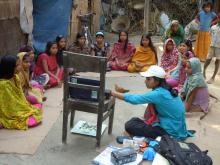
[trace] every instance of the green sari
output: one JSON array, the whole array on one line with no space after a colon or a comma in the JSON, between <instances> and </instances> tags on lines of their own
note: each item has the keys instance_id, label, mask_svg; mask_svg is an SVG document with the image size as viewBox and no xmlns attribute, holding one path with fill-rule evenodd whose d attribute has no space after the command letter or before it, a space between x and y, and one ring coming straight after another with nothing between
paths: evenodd
<instances>
[{"instance_id":1,"label":"green sari","mask_svg":"<svg viewBox=\"0 0 220 165\"><path fill-rule=\"evenodd\" d=\"M186 97L185 100L187 101L190 95L190 94L195 88L200 87L207 87L207 83L206 83L202 73L201 64L199 59L194 57L190 59L189 58L189 62L191 66L192 70L192 74L187 74L187 78L184 84L182 92L184 93Z\"/></svg>"}]
</instances>

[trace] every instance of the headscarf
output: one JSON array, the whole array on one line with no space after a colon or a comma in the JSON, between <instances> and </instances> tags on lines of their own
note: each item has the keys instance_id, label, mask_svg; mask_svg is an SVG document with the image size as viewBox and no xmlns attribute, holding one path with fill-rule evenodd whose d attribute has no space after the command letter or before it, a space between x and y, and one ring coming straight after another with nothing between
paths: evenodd
<instances>
[{"instance_id":1,"label":"headscarf","mask_svg":"<svg viewBox=\"0 0 220 165\"><path fill-rule=\"evenodd\" d=\"M173 20L170 25L170 27L166 30L165 35L164 37L166 38L164 39L171 38L175 41L175 43L177 46L183 41L185 36L185 32L183 28L177 20ZM178 29L175 33L172 29L173 24L174 25L178 25Z\"/></svg>"},{"instance_id":2,"label":"headscarf","mask_svg":"<svg viewBox=\"0 0 220 165\"><path fill-rule=\"evenodd\" d=\"M25 71L22 64L23 58L27 53L26 52L22 52L17 55L21 62L21 66L20 69L19 74L18 74L20 79L22 88L27 88L25 89L30 88L29 79L29 70L27 71Z\"/></svg>"},{"instance_id":3,"label":"headscarf","mask_svg":"<svg viewBox=\"0 0 220 165\"><path fill-rule=\"evenodd\" d=\"M187 79L185 83L183 89L184 94L185 92L186 100L185 98L186 102L188 98L189 98L190 94L195 88L200 87L207 87L207 83L206 83L202 73L201 64L199 59L194 57L190 59L189 58L189 62L191 66L192 70L192 74L187 74Z\"/></svg>"},{"instance_id":4,"label":"headscarf","mask_svg":"<svg viewBox=\"0 0 220 165\"><path fill-rule=\"evenodd\" d=\"M173 34L172 27L174 25L178 25L179 27L177 32L175 33L178 33L180 29L180 25L178 20L173 20L171 23L169 28L166 32L166 36L170 38L171 36L172 38L172 32Z\"/></svg>"},{"instance_id":5,"label":"headscarf","mask_svg":"<svg viewBox=\"0 0 220 165\"><path fill-rule=\"evenodd\" d=\"M173 39L169 38L165 41L164 48L164 50L163 54L161 58L161 66L166 72L176 67L178 63L178 50L175 43ZM172 51L168 52L167 52L166 48L168 43L169 42L171 41L173 43L174 47Z\"/></svg>"}]
</instances>

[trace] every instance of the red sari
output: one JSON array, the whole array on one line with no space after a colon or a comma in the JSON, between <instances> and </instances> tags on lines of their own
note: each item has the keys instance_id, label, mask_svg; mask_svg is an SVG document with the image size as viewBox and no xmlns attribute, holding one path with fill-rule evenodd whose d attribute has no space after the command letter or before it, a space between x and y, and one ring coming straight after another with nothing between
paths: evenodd
<instances>
[{"instance_id":1,"label":"red sari","mask_svg":"<svg viewBox=\"0 0 220 165\"><path fill-rule=\"evenodd\" d=\"M117 42L116 44L115 42L110 58L109 56L108 62L111 68L111 69L116 70L122 70L127 71L128 66L135 51L135 46L133 44L129 43L128 44L126 51L124 51L124 44L123 44L119 42Z\"/></svg>"},{"instance_id":2,"label":"red sari","mask_svg":"<svg viewBox=\"0 0 220 165\"><path fill-rule=\"evenodd\" d=\"M48 70L53 74L56 75L56 74L59 69L58 78L60 80L64 79L63 78L63 69L59 68L57 61L56 56L50 55L52 56L50 56L45 53L44 53L40 55L39 56L36 63L35 72L34 71L35 75L35 76L39 76L47 72L44 70L43 63L44 59L46 61L48 66ZM58 85L58 81L53 76L49 75L50 79L49 80L48 85L52 86L50 87L56 86Z\"/></svg>"}]
</instances>

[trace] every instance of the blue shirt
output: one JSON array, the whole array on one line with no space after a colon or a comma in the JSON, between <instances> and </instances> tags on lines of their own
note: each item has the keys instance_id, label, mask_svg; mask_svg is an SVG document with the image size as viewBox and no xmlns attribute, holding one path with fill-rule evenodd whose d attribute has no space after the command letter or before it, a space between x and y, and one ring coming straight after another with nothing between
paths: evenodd
<instances>
[{"instance_id":1,"label":"blue shirt","mask_svg":"<svg viewBox=\"0 0 220 165\"><path fill-rule=\"evenodd\" d=\"M153 126L159 126L163 128L166 132L174 137L179 138L185 138L189 135L187 129L186 130L185 116L185 112L184 105L179 96L175 97L172 96L169 91L161 87L159 87L149 92L142 94L124 94L124 100L132 104L141 104L150 103L154 104L156 109L159 120L159 123L157 123Z\"/></svg>"},{"instance_id":2,"label":"blue shirt","mask_svg":"<svg viewBox=\"0 0 220 165\"><path fill-rule=\"evenodd\" d=\"M200 20L200 31L210 31L210 28L212 20L215 18L216 14L214 12L210 12L206 13L206 12L202 10L203 11L200 11L198 15Z\"/></svg>"}]
</instances>

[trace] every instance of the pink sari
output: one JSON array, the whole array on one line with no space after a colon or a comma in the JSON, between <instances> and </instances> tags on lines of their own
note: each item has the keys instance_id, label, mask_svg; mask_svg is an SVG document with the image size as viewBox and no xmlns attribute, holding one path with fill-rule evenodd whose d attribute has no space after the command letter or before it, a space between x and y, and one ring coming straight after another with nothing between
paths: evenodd
<instances>
[{"instance_id":1,"label":"pink sari","mask_svg":"<svg viewBox=\"0 0 220 165\"><path fill-rule=\"evenodd\" d=\"M127 71L128 66L131 60L132 56L135 52L135 46L133 44L129 43L128 44L126 51L124 51L124 45L122 43L119 42L115 43L111 54L111 55L108 60L108 63L112 70L122 70Z\"/></svg>"},{"instance_id":2,"label":"pink sari","mask_svg":"<svg viewBox=\"0 0 220 165\"><path fill-rule=\"evenodd\" d=\"M173 69L177 66L178 62L178 50L175 43L173 39L169 38L169 40L168 38L164 44L164 51L161 58L161 62L160 66L167 72ZM170 40L173 43L174 47L172 51L168 52L166 49L167 45Z\"/></svg>"}]
</instances>

